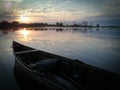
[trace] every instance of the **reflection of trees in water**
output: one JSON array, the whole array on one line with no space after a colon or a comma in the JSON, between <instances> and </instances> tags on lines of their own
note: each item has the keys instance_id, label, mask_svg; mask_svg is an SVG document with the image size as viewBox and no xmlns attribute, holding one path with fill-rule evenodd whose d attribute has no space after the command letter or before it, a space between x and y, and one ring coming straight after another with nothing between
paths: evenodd
<instances>
[{"instance_id":1,"label":"reflection of trees in water","mask_svg":"<svg viewBox=\"0 0 120 90\"><path fill-rule=\"evenodd\" d=\"M61 28L55 30L58 32L62 32L64 30Z\"/></svg>"},{"instance_id":2,"label":"reflection of trees in water","mask_svg":"<svg viewBox=\"0 0 120 90\"><path fill-rule=\"evenodd\" d=\"M2 29L1 31L0 29L1 33L1 34L6 35L10 33L11 31L13 33L14 32L18 30L19 29Z\"/></svg>"},{"instance_id":3,"label":"reflection of trees in water","mask_svg":"<svg viewBox=\"0 0 120 90\"><path fill-rule=\"evenodd\" d=\"M69 32L74 33L78 32L85 33L92 33L94 29L95 30L98 31L101 29L98 27L94 28L90 27L38 27L34 28L26 28L26 30L33 30L38 31L36 30L41 31L53 31L51 30L58 32ZM4 35L7 34L9 34L9 32L14 32L22 29L20 28L15 28L9 29L11 28L7 29L3 29L1 30Z\"/></svg>"},{"instance_id":4,"label":"reflection of trees in water","mask_svg":"<svg viewBox=\"0 0 120 90\"><path fill-rule=\"evenodd\" d=\"M42 28L38 28L28 29L31 30L37 30L44 31L51 30L55 30L57 32L84 32L82 33L92 32L93 30L93 28L89 27L44 27ZM96 31L99 31L99 28L96 28Z\"/></svg>"},{"instance_id":5,"label":"reflection of trees in water","mask_svg":"<svg viewBox=\"0 0 120 90\"><path fill-rule=\"evenodd\" d=\"M8 34L8 31L7 30L3 30L2 32L4 35Z\"/></svg>"},{"instance_id":6,"label":"reflection of trees in water","mask_svg":"<svg viewBox=\"0 0 120 90\"><path fill-rule=\"evenodd\" d=\"M89 28L91 27L87 28L89 27L80 28L70 27L72 28L68 28L64 27L66 28L57 28L55 29L57 33L58 32L69 32L73 33L77 32L88 33L92 33L92 32L94 28ZM99 31L99 28L95 28L96 31Z\"/></svg>"},{"instance_id":7,"label":"reflection of trees in water","mask_svg":"<svg viewBox=\"0 0 120 90\"><path fill-rule=\"evenodd\" d=\"M99 31L100 28L96 28L96 31Z\"/></svg>"}]
</instances>

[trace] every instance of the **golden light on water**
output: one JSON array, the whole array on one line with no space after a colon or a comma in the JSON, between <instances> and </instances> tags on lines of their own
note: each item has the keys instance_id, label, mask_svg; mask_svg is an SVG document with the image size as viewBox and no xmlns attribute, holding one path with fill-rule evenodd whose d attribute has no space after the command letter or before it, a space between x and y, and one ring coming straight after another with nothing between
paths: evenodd
<instances>
[{"instance_id":1,"label":"golden light on water","mask_svg":"<svg viewBox=\"0 0 120 90\"><path fill-rule=\"evenodd\" d=\"M30 32L28 29L24 28L22 29L20 29L19 32L20 38L19 39L26 42L29 41L30 36L29 38Z\"/></svg>"},{"instance_id":2,"label":"golden light on water","mask_svg":"<svg viewBox=\"0 0 120 90\"><path fill-rule=\"evenodd\" d=\"M25 27L22 31L21 29L21 34L26 38L29 34L29 33L28 29L27 31Z\"/></svg>"}]
</instances>

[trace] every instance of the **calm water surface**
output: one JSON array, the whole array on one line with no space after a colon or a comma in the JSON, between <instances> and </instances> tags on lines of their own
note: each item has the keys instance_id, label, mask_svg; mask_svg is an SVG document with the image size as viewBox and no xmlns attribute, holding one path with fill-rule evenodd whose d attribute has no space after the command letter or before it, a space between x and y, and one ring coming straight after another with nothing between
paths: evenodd
<instances>
[{"instance_id":1,"label":"calm water surface","mask_svg":"<svg viewBox=\"0 0 120 90\"><path fill-rule=\"evenodd\" d=\"M13 29L7 30L0 30L0 90L10 90L8 89L15 90L20 90L18 86L14 77L13 71L14 67L14 57L12 51L11 45L13 40L17 41L21 43L37 49L46 51L52 53L60 55L74 59L78 59L88 64L90 64L107 70L112 72L120 74L120 69L119 71L120 65L120 29L116 28L117 29L103 28L98 29L94 28L93 29L87 28L88 29L82 28L56 28L48 27L50 28L45 27L47 28L22 28L18 30Z\"/></svg>"}]
</instances>

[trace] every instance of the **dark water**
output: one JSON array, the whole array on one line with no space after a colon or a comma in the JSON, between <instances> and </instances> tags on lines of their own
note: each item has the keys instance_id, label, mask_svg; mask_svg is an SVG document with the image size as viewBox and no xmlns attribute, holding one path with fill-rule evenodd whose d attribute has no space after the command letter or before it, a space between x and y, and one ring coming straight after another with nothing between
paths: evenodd
<instances>
[{"instance_id":1,"label":"dark water","mask_svg":"<svg viewBox=\"0 0 120 90\"><path fill-rule=\"evenodd\" d=\"M118 28L98 28L100 29L92 28L58 28L48 27L50 28L45 27L43 28L22 28L18 30L14 29L4 30L0 30L0 90L20 90L13 73L14 69L14 57L12 51L11 45L13 40L17 41L23 44L42 50L49 52L67 57L74 59L78 59L86 63L99 67L112 72L120 74L120 69L119 71L120 65L120 29Z\"/></svg>"}]
</instances>

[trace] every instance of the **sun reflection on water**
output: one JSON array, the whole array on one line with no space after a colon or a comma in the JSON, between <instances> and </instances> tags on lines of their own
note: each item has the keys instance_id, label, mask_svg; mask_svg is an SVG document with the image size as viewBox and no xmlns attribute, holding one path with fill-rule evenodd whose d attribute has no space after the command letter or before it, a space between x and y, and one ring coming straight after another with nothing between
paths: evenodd
<instances>
[{"instance_id":1,"label":"sun reflection on water","mask_svg":"<svg viewBox=\"0 0 120 90\"><path fill-rule=\"evenodd\" d=\"M24 35L25 39L29 34L29 32L28 29L27 31L25 27L22 31L21 29L21 33Z\"/></svg>"},{"instance_id":2,"label":"sun reflection on water","mask_svg":"<svg viewBox=\"0 0 120 90\"><path fill-rule=\"evenodd\" d=\"M28 31L25 27L24 29L20 30L20 32L23 36L24 38L23 39L24 41L28 41L28 37L30 33L29 30Z\"/></svg>"}]
</instances>

